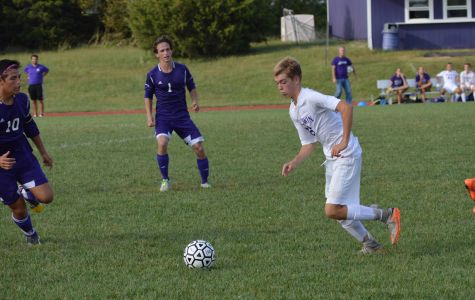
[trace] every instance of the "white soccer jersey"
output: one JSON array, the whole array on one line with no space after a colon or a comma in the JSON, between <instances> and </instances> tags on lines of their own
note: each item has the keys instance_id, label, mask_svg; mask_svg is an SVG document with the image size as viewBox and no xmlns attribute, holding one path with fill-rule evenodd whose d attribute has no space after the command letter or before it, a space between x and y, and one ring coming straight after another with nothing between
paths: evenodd
<instances>
[{"instance_id":1,"label":"white soccer jersey","mask_svg":"<svg viewBox=\"0 0 475 300\"><path fill-rule=\"evenodd\" d=\"M327 159L336 159L336 157L331 158L331 151L332 147L341 141L343 134L343 124L340 113L336 112L336 108L340 100L332 96L328 96L307 88L302 88L297 100L297 106L292 101L289 108L290 116L297 130L302 145L311 144L317 142L322 144L324 154ZM351 132L348 147L340 153L342 157L360 156L362 151L357 138Z\"/></svg>"},{"instance_id":2,"label":"white soccer jersey","mask_svg":"<svg viewBox=\"0 0 475 300\"><path fill-rule=\"evenodd\" d=\"M469 87L473 85L475 85L475 73L471 71L467 72L463 71L460 75L460 85Z\"/></svg>"},{"instance_id":3,"label":"white soccer jersey","mask_svg":"<svg viewBox=\"0 0 475 300\"><path fill-rule=\"evenodd\" d=\"M444 86L450 86L457 85L456 81L458 74L455 70L450 71L446 70L441 72L436 76L438 77L442 77L444 82Z\"/></svg>"}]
</instances>

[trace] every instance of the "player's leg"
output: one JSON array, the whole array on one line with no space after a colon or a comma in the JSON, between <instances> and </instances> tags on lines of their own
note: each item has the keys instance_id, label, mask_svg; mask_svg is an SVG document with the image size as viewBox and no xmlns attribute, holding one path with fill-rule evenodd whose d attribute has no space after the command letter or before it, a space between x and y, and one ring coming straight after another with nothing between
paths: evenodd
<instances>
[{"instance_id":1,"label":"player's leg","mask_svg":"<svg viewBox=\"0 0 475 300\"><path fill-rule=\"evenodd\" d=\"M201 179L201 187L205 188L209 188L210 184L208 183L209 171L209 162L204 149L203 145L204 139L199 130L192 120L188 119L175 126L174 125L174 129L179 136L183 139L185 143L191 147L197 158L197 165Z\"/></svg>"},{"instance_id":2,"label":"player's leg","mask_svg":"<svg viewBox=\"0 0 475 300\"><path fill-rule=\"evenodd\" d=\"M44 115L44 102L43 100L39 100L39 117L43 117Z\"/></svg>"},{"instance_id":3,"label":"player's leg","mask_svg":"<svg viewBox=\"0 0 475 300\"><path fill-rule=\"evenodd\" d=\"M12 219L15 224L21 229L25 236L28 244L39 244L39 239L38 235L33 227L30 217L23 198L19 195L15 176L13 172L1 170L0 173L0 201L5 205L9 206L12 212Z\"/></svg>"},{"instance_id":4,"label":"player's leg","mask_svg":"<svg viewBox=\"0 0 475 300\"><path fill-rule=\"evenodd\" d=\"M38 96L37 98L39 102L39 117L43 117L44 115L44 102L42 85L38 85L37 87L38 91Z\"/></svg>"},{"instance_id":5,"label":"player's leg","mask_svg":"<svg viewBox=\"0 0 475 300\"><path fill-rule=\"evenodd\" d=\"M340 79L336 79L336 90L334 96L339 99L340 99L342 91L342 80Z\"/></svg>"},{"instance_id":6,"label":"player's leg","mask_svg":"<svg viewBox=\"0 0 475 300\"><path fill-rule=\"evenodd\" d=\"M345 98L347 103L352 104L352 92L351 85L349 79L345 79L342 83L343 83L343 87L345 91Z\"/></svg>"},{"instance_id":7,"label":"player's leg","mask_svg":"<svg viewBox=\"0 0 475 300\"><path fill-rule=\"evenodd\" d=\"M157 145L156 157L157 165L160 171L162 178L161 182L160 191L163 192L167 191L171 188L171 184L168 172L169 170L169 165L168 144L171 137L172 130L171 125L169 121L160 120L156 120L155 129L155 133Z\"/></svg>"}]
</instances>

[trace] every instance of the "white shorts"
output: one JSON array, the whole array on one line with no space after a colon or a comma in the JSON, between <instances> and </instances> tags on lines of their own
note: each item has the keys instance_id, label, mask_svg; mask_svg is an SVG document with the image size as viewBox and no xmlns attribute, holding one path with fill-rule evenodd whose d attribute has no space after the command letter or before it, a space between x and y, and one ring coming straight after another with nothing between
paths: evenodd
<instances>
[{"instance_id":1,"label":"white shorts","mask_svg":"<svg viewBox=\"0 0 475 300\"><path fill-rule=\"evenodd\" d=\"M335 160L328 160L325 164L325 174L326 178L325 195L327 204L337 204L341 205L360 204L360 188L361 166L362 160L361 156L355 157L338 158Z\"/></svg>"},{"instance_id":2,"label":"white shorts","mask_svg":"<svg viewBox=\"0 0 475 300\"><path fill-rule=\"evenodd\" d=\"M457 89L457 86L454 84L447 84L443 86L443 89L449 93L454 93L455 89Z\"/></svg>"}]
</instances>

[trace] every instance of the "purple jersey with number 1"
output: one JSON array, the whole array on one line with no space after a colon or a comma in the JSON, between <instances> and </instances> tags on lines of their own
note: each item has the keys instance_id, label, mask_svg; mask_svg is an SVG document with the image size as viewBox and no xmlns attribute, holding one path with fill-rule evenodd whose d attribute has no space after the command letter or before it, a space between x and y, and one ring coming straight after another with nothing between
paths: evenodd
<instances>
[{"instance_id":1,"label":"purple jersey with number 1","mask_svg":"<svg viewBox=\"0 0 475 300\"><path fill-rule=\"evenodd\" d=\"M153 68L147 75L145 86L144 98L153 99L153 95L155 95L156 101L156 118L164 120L174 120L190 118L186 102L186 90L191 91L196 87L191 74L187 67L183 64L173 62L173 70L169 73L163 72L159 65Z\"/></svg>"},{"instance_id":2,"label":"purple jersey with number 1","mask_svg":"<svg viewBox=\"0 0 475 300\"><path fill-rule=\"evenodd\" d=\"M8 170L0 168L0 201L7 205L11 204L19 198L17 191L17 182L21 183L25 188L31 188L42 184L48 181L34 155L25 135L25 127L27 122L34 122L31 118L28 98L24 93L20 93L14 96L14 101L12 105L8 105L0 102L0 156L10 151L9 158L15 158L15 163L12 169Z\"/></svg>"}]
</instances>

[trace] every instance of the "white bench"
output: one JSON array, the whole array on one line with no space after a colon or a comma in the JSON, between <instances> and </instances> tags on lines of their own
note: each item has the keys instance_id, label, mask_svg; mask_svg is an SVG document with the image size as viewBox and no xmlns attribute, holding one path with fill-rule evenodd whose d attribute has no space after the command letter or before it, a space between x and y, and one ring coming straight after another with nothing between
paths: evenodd
<instances>
[{"instance_id":1,"label":"white bench","mask_svg":"<svg viewBox=\"0 0 475 300\"><path fill-rule=\"evenodd\" d=\"M417 87L417 85L415 79L407 79L408 89L404 94L404 96L408 96L415 95L417 98L420 94L420 90ZM380 91L380 96L386 96L386 91L389 86L390 88L390 80L377 80L377 87ZM439 95L440 93L440 88L438 88L438 82L436 78L431 78L432 87L433 91L426 92L426 97L435 96Z\"/></svg>"}]
</instances>

